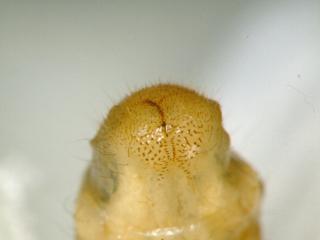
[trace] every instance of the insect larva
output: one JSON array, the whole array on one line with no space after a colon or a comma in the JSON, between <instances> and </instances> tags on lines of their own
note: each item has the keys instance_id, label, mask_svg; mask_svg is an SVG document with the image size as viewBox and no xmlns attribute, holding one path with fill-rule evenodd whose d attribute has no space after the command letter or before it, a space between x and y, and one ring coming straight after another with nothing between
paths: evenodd
<instances>
[{"instance_id":1,"label":"insect larva","mask_svg":"<svg viewBox=\"0 0 320 240\"><path fill-rule=\"evenodd\" d=\"M203 96L192 90L177 85L162 84L142 89L132 94L113 107L91 143L93 148L93 159L84 178L77 202L75 218L77 240L114 240L118 239L129 240L165 239L204 240L260 240L260 234L258 220L261 191L261 182L254 170L230 150L229 136L223 127L220 107L218 103Z\"/></svg>"}]
</instances>

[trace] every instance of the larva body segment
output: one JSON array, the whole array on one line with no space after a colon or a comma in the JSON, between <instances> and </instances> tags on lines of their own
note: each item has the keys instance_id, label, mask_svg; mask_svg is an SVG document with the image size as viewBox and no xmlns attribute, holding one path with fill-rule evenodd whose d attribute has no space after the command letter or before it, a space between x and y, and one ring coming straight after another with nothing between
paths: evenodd
<instances>
[{"instance_id":1,"label":"larva body segment","mask_svg":"<svg viewBox=\"0 0 320 240\"><path fill-rule=\"evenodd\" d=\"M256 173L243 161L229 151L229 137L223 128L220 108L217 102L210 100L187 88L168 84L162 84L142 89L134 93L112 108L92 142L94 155L86 175L78 198L75 216L77 240L113 240L117 239L130 240L166 239L183 240L260 240L258 219L261 194L261 183Z\"/></svg>"}]
</instances>

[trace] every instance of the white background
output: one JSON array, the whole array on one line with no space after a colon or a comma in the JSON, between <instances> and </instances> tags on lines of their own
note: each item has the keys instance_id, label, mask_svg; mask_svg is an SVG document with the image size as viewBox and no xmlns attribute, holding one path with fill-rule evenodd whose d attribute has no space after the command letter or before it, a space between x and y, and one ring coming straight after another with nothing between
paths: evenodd
<instances>
[{"instance_id":1,"label":"white background","mask_svg":"<svg viewBox=\"0 0 320 240\"><path fill-rule=\"evenodd\" d=\"M320 162L320 1L184 1L91 1L87 3L77 1L28 2L0 1L0 240L69 240L73 238L73 226L72 217L74 202L82 174L90 159L88 140L92 138L100 123L110 107L128 93L140 87L157 82L177 82L196 89L220 102L223 110L225 126L231 135L233 147L245 157L258 171L264 180L266 187L262 217L265 240L281 240L320 239Z\"/></svg>"}]
</instances>

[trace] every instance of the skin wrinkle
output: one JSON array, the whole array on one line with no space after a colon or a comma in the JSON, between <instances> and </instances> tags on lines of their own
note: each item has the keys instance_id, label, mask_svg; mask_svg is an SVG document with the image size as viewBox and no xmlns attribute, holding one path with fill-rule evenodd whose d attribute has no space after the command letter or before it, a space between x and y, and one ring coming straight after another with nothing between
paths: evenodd
<instances>
[{"instance_id":1,"label":"skin wrinkle","mask_svg":"<svg viewBox=\"0 0 320 240\"><path fill-rule=\"evenodd\" d=\"M156 108L158 111L160 116L161 122L161 126L164 127L166 126L166 124L163 110L161 108L157 103L149 99L147 99L143 101L145 103L151 106Z\"/></svg>"},{"instance_id":2,"label":"skin wrinkle","mask_svg":"<svg viewBox=\"0 0 320 240\"><path fill-rule=\"evenodd\" d=\"M134 92L112 108L91 143L94 150L94 157L89 167L94 174L86 174L78 197L75 218L77 240L149 240L154 239L175 240L260 240L259 215L262 183L254 170L237 155L230 152L230 139L223 127L220 107L218 103L208 99L192 90L172 84L159 84Z\"/></svg>"}]
</instances>

